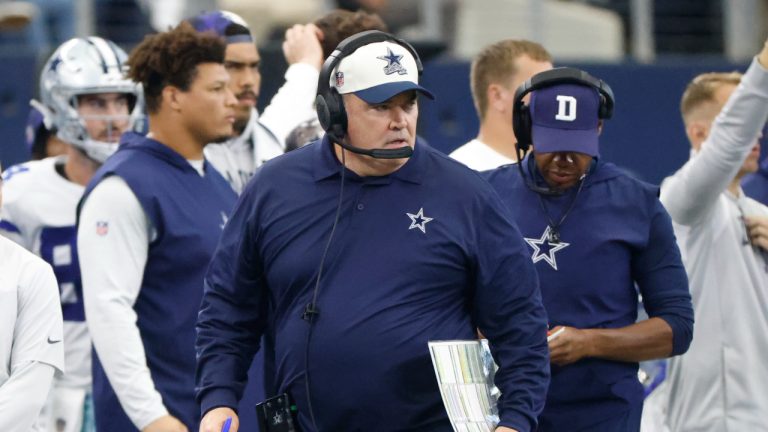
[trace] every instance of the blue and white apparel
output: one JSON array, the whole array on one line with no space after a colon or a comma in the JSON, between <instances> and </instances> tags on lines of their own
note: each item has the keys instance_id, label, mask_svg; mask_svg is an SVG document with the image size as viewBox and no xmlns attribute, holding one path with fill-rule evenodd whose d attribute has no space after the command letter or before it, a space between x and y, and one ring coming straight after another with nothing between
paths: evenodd
<instances>
[{"instance_id":1,"label":"blue and white apparel","mask_svg":"<svg viewBox=\"0 0 768 432\"><path fill-rule=\"evenodd\" d=\"M86 311L91 320L89 324L98 358L94 358L94 400L97 428L101 430L127 431L140 430L164 415L172 414L191 430L197 430L199 417L194 399L194 326L200 302L203 274L236 196L225 180L205 160L189 161L159 142L131 133L122 136L120 149L97 172L85 192L78 229L78 244L83 271L83 285Z\"/></svg>"},{"instance_id":2,"label":"blue and white apparel","mask_svg":"<svg viewBox=\"0 0 768 432\"><path fill-rule=\"evenodd\" d=\"M254 108L246 128L241 135L221 143L211 143L204 148L205 157L228 182L237 194L241 193L257 168L268 160L284 153L284 145L271 131L260 122L258 113Z\"/></svg>"},{"instance_id":3,"label":"blue and white apparel","mask_svg":"<svg viewBox=\"0 0 768 432\"><path fill-rule=\"evenodd\" d=\"M0 293L0 414L0 430L12 432L47 432L34 424L51 386L55 372L58 376L65 371L64 362L61 309L59 305L57 283L49 265L19 245L5 238L0 238Z\"/></svg>"},{"instance_id":4,"label":"blue and white apparel","mask_svg":"<svg viewBox=\"0 0 768 432\"><path fill-rule=\"evenodd\" d=\"M470 168L477 171L482 171L494 169L504 165L515 163L514 160L498 152L487 144L477 139L473 139L451 152L450 157L464 164Z\"/></svg>"},{"instance_id":5,"label":"blue and white apparel","mask_svg":"<svg viewBox=\"0 0 768 432\"><path fill-rule=\"evenodd\" d=\"M668 415L670 431L693 430L705 432L767 431L768 394L764 385L768 380L768 364L764 361L768 348L768 256L766 251L750 244L743 220L743 216L768 216L768 207L744 195L743 190L736 195L727 190L756 142L768 117L768 70L755 59L711 127L710 134L701 147L681 169L662 183L661 198L674 222L674 227L690 279L692 296L697 318L695 328L698 335L686 355L670 360L667 375L670 393Z\"/></svg>"},{"instance_id":6,"label":"blue and white apparel","mask_svg":"<svg viewBox=\"0 0 768 432\"><path fill-rule=\"evenodd\" d=\"M582 183L559 196L543 196L529 189L515 165L508 165L483 174L507 204L528 246L529 257L534 262L540 278L543 301L551 327L561 325L579 328L618 328L635 324L637 317L639 288L648 316L663 318L673 330L673 355L684 352L691 340L692 313L686 276L672 230L670 218L657 198L657 189L632 178L612 164L597 160ZM552 380L541 420L544 430L590 430L590 426L641 408L643 401L643 388L637 379L638 363L587 358L563 367L552 365ZM527 177L543 183L529 155L521 165ZM556 227L559 241L551 239L551 218L558 221L566 211L568 216ZM546 215L540 200L545 201Z\"/></svg>"},{"instance_id":7,"label":"blue and white apparel","mask_svg":"<svg viewBox=\"0 0 768 432\"><path fill-rule=\"evenodd\" d=\"M526 432L534 429L547 381L545 315L540 303L536 276L519 235L495 193L477 174L417 140L413 155L404 166L386 177L360 177L347 169L340 220L326 259L318 300L319 316L315 322L309 349L312 403L320 430L416 430L433 431L450 429L427 349L428 340L475 339L478 326L488 338L501 367L495 379L502 392L500 407L501 424ZM270 339L277 391L290 393L299 408L299 422L304 430L311 430L304 377L308 323L300 317L311 299L318 265L332 227L339 197L341 166L327 137L266 163L251 181L228 223L206 279L206 291L198 324L198 398L204 412L216 406L233 406L243 390L238 382L264 333ZM229 331L215 326L226 320Z\"/></svg>"},{"instance_id":8,"label":"blue and white apparel","mask_svg":"<svg viewBox=\"0 0 768 432\"><path fill-rule=\"evenodd\" d=\"M59 424L66 431L81 431L85 419L85 429L92 428L92 416L85 416L86 404L91 392L91 342L84 316L81 281L76 244L76 208L84 190L83 186L70 181L57 172L56 165L62 166L67 160L63 157L54 157L10 167L4 172L3 203L0 213L0 234L14 240L28 250L41 257L51 265L59 285L64 324L63 329L66 374L55 376L54 387L40 419L45 430L55 430L54 425Z\"/></svg>"}]
</instances>

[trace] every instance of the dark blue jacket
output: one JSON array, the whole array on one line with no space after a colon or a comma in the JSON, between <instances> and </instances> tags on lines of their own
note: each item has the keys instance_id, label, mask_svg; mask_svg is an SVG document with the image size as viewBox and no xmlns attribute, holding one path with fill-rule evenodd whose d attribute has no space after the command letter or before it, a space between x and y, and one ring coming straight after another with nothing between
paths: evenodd
<instances>
[{"instance_id":1,"label":"dark blue jacket","mask_svg":"<svg viewBox=\"0 0 768 432\"><path fill-rule=\"evenodd\" d=\"M236 197L228 183L206 162L204 178L179 154L159 142L131 133L123 135L121 147L98 171L87 187L81 203L85 201L95 186L108 176L117 175L125 181L137 198L157 233L156 239L150 243L141 287L134 308L152 379L170 413L182 421L191 431L199 428L199 408L194 400L195 338L195 324L203 291L203 277L219 238L228 214L234 205ZM98 431L137 431L122 409L98 358L94 355L93 368L94 404Z\"/></svg>"},{"instance_id":2,"label":"dark blue jacket","mask_svg":"<svg viewBox=\"0 0 768 432\"><path fill-rule=\"evenodd\" d=\"M673 356L685 352L692 339L693 313L686 274L676 242L670 218L657 197L658 189L631 178L613 164L596 161L574 201L577 186L560 196L544 196L530 190L521 179L517 165L509 165L483 173L511 210L528 247L528 254L538 271L544 304L552 327L562 325L578 328L619 328L636 323L638 308L638 288L649 316L664 319L673 330ZM637 378L638 364L588 358L563 367L551 366L552 379L545 408L540 419L555 431L588 430L587 426L612 417L626 414L629 408L643 403L643 389ZM557 244L548 241L544 234L550 222L557 223L573 200L574 205L559 228L561 243ZM528 158L521 164L530 180L532 164ZM544 184L535 168L533 175L538 184Z\"/></svg>"},{"instance_id":3,"label":"dark blue jacket","mask_svg":"<svg viewBox=\"0 0 768 432\"><path fill-rule=\"evenodd\" d=\"M301 317L306 305L310 303L321 257L330 233L339 200L341 167L327 138L265 163L249 183L225 229L208 274L198 327L198 396L204 412L216 406L233 406L243 390L239 383L263 333L273 342L272 358L278 392L288 392L296 402L303 431L312 431L306 389L306 370L310 376L309 393L318 428L322 431L451 431L426 345L431 340L475 339L477 327L488 337L501 370L495 377L503 395L500 405L502 423L526 432L534 429L548 380L545 313L540 301L537 278L524 243L499 198L479 175L419 141L413 155L403 167L388 176L362 178L346 170L340 218L325 262L318 294L318 314L308 339L309 323Z\"/></svg>"},{"instance_id":4,"label":"dark blue jacket","mask_svg":"<svg viewBox=\"0 0 768 432\"><path fill-rule=\"evenodd\" d=\"M763 204L768 206L768 159L764 159L760 166L759 170L755 173L750 174L744 177L741 185L746 195Z\"/></svg>"}]
</instances>

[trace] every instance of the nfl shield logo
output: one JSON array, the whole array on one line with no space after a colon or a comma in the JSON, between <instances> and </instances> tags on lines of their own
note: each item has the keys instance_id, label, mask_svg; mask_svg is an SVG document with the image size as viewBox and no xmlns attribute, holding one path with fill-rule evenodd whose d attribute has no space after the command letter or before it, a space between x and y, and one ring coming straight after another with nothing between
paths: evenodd
<instances>
[{"instance_id":1,"label":"nfl shield logo","mask_svg":"<svg viewBox=\"0 0 768 432\"><path fill-rule=\"evenodd\" d=\"M335 77L336 81L336 87L338 88L343 86L344 84L344 73L342 72L337 72Z\"/></svg>"},{"instance_id":2,"label":"nfl shield logo","mask_svg":"<svg viewBox=\"0 0 768 432\"><path fill-rule=\"evenodd\" d=\"M108 232L108 222L104 221L98 221L96 224L96 234L100 236L105 236Z\"/></svg>"}]
</instances>

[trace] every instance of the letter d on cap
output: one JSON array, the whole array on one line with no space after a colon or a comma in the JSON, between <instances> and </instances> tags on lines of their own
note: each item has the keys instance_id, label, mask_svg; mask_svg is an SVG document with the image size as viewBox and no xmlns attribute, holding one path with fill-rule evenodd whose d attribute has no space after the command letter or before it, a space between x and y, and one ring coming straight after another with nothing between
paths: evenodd
<instances>
[{"instance_id":1,"label":"letter d on cap","mask_svg":"<svg viewBox=\"0 0 768 432\"><path fill-rule=\"evenodd\" d=\"M574 121L576 117L577 100L575 97L566 95L557 95L558 107L558 112L555 117L556 120L569 121Z\"/></svg>"}]
</instances>

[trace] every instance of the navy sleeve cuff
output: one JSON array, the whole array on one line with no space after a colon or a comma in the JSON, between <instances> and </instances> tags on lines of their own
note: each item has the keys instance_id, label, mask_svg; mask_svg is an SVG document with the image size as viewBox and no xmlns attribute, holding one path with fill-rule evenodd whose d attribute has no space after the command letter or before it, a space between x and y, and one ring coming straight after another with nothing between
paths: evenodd
<instances>
[{"instance_id":1,"label":"navy sleeve cuff","mask_svg":"<svg viewBox=\"0 0 768 432\"><path fill-rule=\"evenodd\" d=\"M209 391L203 396L200 404L201 406L201 415L204 416L209 411L215 408L224 407L232 408L236 413L239 405L234 391L226 388L219 388L217 389L213 389Z\"/></svg>"},{"instance_id":2,"label":"navy sleeve cuff","mask_svg":"<svg viewBox=\"0 0 768 432\"><path fill-rule=\"evenodd\" d=\"M674 356L684 354L688 349L693 337L693 321L676 315L660 315L656 317L663 319L671 327L673 335L673 348L670 356Z\"/></svg>"},{"instance_id":3,"label":"navy sleeve cuff","mask_svg":"<svg viewBox=\"0 0 768 432\"><path fill-rule=\"evenodd\" d=\"M532 425L528 417L517 412L513 412L511 413L506 413L501 420L497 427L501 427L502 426L506 427L511 428L520 432L530 432L535 429L536 425Z\"/></svg>"}]
</instances>

